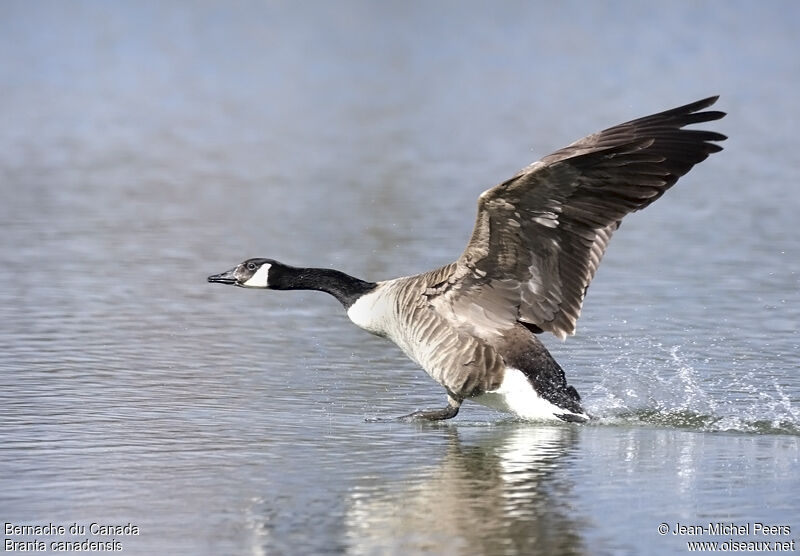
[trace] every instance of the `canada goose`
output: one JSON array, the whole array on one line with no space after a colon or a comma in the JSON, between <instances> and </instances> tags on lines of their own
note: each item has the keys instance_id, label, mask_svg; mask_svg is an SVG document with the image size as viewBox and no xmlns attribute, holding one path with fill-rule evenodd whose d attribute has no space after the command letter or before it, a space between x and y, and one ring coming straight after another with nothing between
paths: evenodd
<instances>
[{"instance_id":1,"label":"canada goose","mask_svg":"<svg viewBox=\"0 0 800 556\"><path fill-rule=\"evenodd\" d=\"M398 419L440 420L455 417L465 398L532 420L587 421L577 390L567 383L564 372L535 335L547 331L562 339L574 333L584 297L610 239L625 215L650 205L695 165L722 148L714 142L727 139L717 132L681 129L686 125L718 120L726 114L718 111L699 111L716 103L717 96L631 121L588 136L524 168L518 174L479 195L476 223L469 244L457 261L427 273L371 283L332 269L292 267L267 258L248 259L229 271L208 277L208 281L249 288L321 290L340 300L352 322L371 333L392 340L446 390L448 404L443 408L417 411Z\"/></svg>"}]
</instances>

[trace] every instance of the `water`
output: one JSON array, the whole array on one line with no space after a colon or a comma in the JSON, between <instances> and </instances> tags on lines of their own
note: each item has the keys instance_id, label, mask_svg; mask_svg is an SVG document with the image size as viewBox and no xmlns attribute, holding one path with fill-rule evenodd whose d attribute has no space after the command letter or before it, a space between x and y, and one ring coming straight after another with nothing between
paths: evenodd
<instances>
[{"instance_id":1,"label":"water","mask_svg":"<svg viewBox=\"0 0 800 556\"><path fill-rule=\"evenodd\" d=\"M103 541L134 554L684 554L691 540L765 540L755 535L658 535L658 525L718 523L788 525L792 531L765 539L790 542L800 532L800 334L800 246L794 232L798 208L798 8L793 2L620 3L305 3L3 2L0 6L0 408L0 521L14 525L84 525L84 534L38 535L43 541ZM365 278L379 279L423 271L453 260L467 243L478 194L534 159L604 126L717 93L729 116L711 127L731 136L724 151L699 166L660 202L625 221L590 289L576 336L563 343L545 339L598 420L587 426L545 426L520 422L468 402L454 421L432 425L365 423L364 417L396 415L443 402L443 392L394 347L351 326L333 299L314 292L259 292L208 285L204 278L251 256L269 256L291 264L335 267ZM90 533L92 523L136 526L139 535ZM38 537L5 532L3 539L31 542Z\"/></svg>"}]
</instances>

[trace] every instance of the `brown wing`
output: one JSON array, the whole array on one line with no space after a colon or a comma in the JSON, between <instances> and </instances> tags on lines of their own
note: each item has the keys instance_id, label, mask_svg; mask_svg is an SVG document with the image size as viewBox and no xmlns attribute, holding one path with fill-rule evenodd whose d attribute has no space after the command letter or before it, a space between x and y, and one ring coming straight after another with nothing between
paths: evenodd
<instances>
[{"instance_id":1,"label":"brown wing","mask_svg":"<svg viewBox=\"0 0 800 556\"><path fill-rule=\"evenodd\" d=\"M715 103L718 97L711 97L691 104L628 122L586 137L532 164L507 181L483 193L479 198L477 219L471 239L465 251L456 263L449 281L432 292L430 302L452 321L486 336L520 321L535 330L549 331L562 339L574 333L586 290L595 273L611 237L625 214L644 208L659 197L695 165L722 148L713 142L727 139L717 132L681 129L686 125L716 120L726 115L718 111L699 111Z\"/></svg>"}]
</instances>

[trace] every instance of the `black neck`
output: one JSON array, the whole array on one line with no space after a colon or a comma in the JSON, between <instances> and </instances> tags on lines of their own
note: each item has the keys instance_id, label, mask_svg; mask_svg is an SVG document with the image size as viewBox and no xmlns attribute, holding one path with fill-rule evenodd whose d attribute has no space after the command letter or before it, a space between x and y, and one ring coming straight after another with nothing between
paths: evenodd
<instances>
[{"instance_id":1,"label":"black neck","mask_svg":"<svg viewBox=\"0 0 800 556\"><path fill-rule=\"evenodd\" d=\"M337 270L318 268L300 268L281 265L270 268L269 281L270 289L293 290L313 290L322 291L330 294L340 301L345 308L349 308L358 298L377 287L376 283L364 281Z\"/></svg>"}]
</instances>

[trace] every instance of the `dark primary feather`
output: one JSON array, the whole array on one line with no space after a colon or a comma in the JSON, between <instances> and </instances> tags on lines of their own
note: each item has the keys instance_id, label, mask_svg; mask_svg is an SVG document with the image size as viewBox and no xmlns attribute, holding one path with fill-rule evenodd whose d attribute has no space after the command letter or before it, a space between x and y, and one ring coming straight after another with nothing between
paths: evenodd
<instances>
[{"instance_id":1,"label":"dark primary feather","mask_svg":"<svg viewBox=\"0 0 800 556\"><path fill-rule=\"evenodd\" d=\"M612 235L625 215L645 207L658 198L695 165L722 148L714 142L726 139L724 135L709 131L682 129L687 125L717 120L726 114L718 111L700 111L714 104L718 97L711 97L684 106L621 124L588 136L535 162L510 179L480 195L476 224L469 244L457 262L449 279L429 301L454 324L484 336L519 322L552 333L561 338L574 333L586 289L593 277Z\"/></svg>"}]
</instances>

